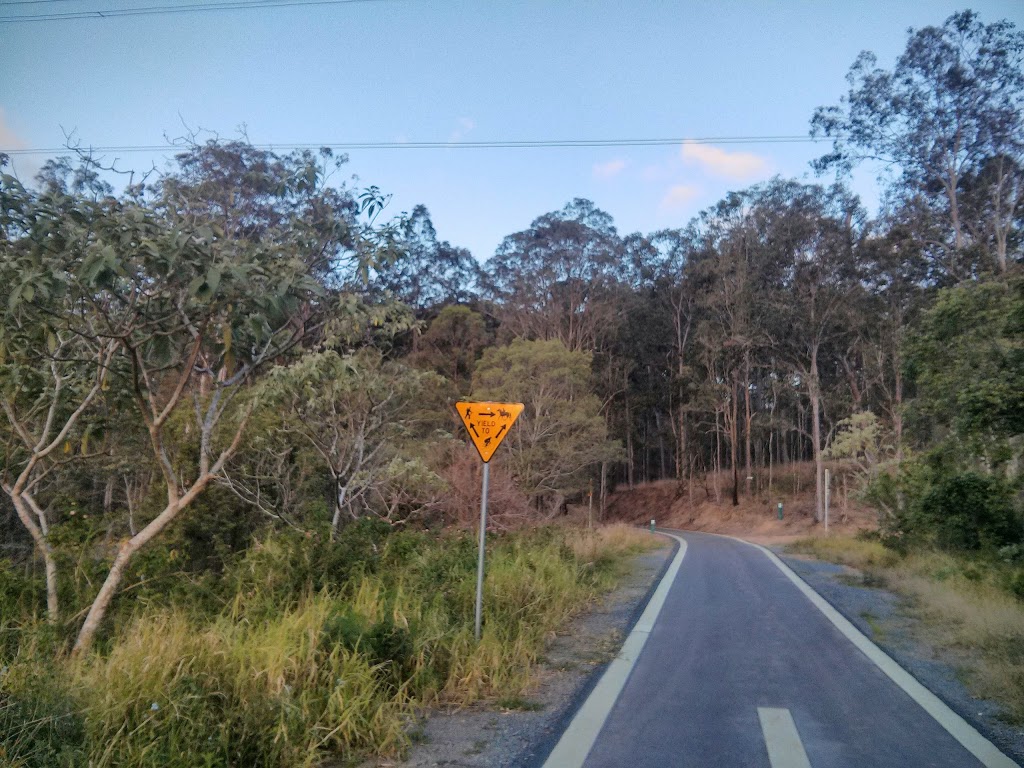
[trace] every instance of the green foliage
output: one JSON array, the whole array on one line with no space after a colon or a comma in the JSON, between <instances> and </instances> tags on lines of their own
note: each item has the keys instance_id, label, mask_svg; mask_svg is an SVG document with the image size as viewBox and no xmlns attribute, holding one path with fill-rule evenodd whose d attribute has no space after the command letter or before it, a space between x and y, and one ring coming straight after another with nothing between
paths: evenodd
<instances>
[{"instance_id":1,"label":"green foliage","mask_svg":"<svg viewBox=\"0 0 1024 768\"><path fill-rule=\"evenodd\" d=\"M851 458L857 461L865 471L876 466L886 452L886 447L883 442L882 426L876 415L870 412L859 412L839 421L836 426L836 435L825 453L826 457L836 459Z\"/></svg>"},{"instance_id":2,"label":"green foliage","mask_svg":"<svg viewBox=\"0 0 1024 768\"><path fill-rule=\"evenodd\" d=\"M932 308L926 311L910 345L910 366L919 391L914 406L922 439L948 431L972 453L993 464L1000 465L1020 456L1024 448L1019 437L1024 433L1024 320L1024 276L1018 275L1008 280L964 284L941 292Z\"/></svg>"},{"instance_id":3,"label":"green foliage","mask_svg":"<svg viewBox=\"0 0 1024 768\"><path fill-rule=\"evenodd\" d=\"M473 369L482 351L491 341L483 316L467 307L459 306L446 306L430 324L419 342L419 348L412 356L413 361L418 365L442 375L455 384L460 394L468 392Z\"/></svg>"},{"instance_id":4,"label":"green foliage","mask_svg":"<svg viewBox=\"0 0 1024 768\"><path fill-rule=\"evenodd\" d=\"M947 550L985 551L992 555L998 548L1016 544L1024 540L1024 521L1015 505L1012 486L997 475L983 475L973 471L959 471L943 463L941 458L933 455L905 462L895 475L882 473L867 488L866 499L879 509L883 542L902 551L914 548L937 547Z\"/></svg>"},{"instance_id":5,"label":"green foliage","mask_svg":"<svg viewBox=\"0 0 1024 768\"><path fill-rule=\"evenodd\" d=\"M458 704L489 695L516 701L525 694L529 670L551 631L611 581L619 559L633 549L637 539L622 541L553 530L490 538L483 642L475 643L472 632L476 558L475 538L469 533L445 536L396 531L380 521L365 519L344 527L335 541L289 533L267 537L229 567L217 584L227 607L217 610L204 600L178 602L172 609L141 605L126 627L99 652L76 658L56 658L41 640L46 629L23 629L20 647L0 658L0 745L5 765L176 768L247 765L280 768L319 765L328 755L351 761L364 753L395 753L408 742L404 730L411 707L441 695Z\"/></svg>"},{"instance_id":6,"label":"green foliage","mask_svg":"<svg viewBox=\"0 0 1024 768\"><path fill-rule=\"evenodd\" d=\"M566 496L586 487L587 471L602 461L613 459L618 455L617 445L608 439L600 403L590 387L592 354L570 351L559 340L529 341L517 339L507 346L488 348L479 362L474 375L473 397L483 400L523 402L526 408L504 444L509 447L512 464L524 491L539 504L546 500L555 500L556 506Z\"/></svg>"},{"instance_id":7,"label":"green foliage","mask_svg":"<svg viewBox=\"0 0 1024 768\"><path fill-rule=\"evenodd\" d=\"M920 501L920 526L934 536L936 544L944 549L959 550L992 549L1020 542L1024 533L1021 521L1012 506L1010 489L999 478L968 472L942 478Z\"/></svg>"}]
</instances>

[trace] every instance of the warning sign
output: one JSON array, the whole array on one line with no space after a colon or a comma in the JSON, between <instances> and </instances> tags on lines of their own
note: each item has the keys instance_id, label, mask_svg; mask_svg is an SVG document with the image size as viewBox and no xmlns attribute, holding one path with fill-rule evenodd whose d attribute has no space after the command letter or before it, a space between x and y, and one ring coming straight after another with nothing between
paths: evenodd
<instances>
[{"instance_id":1,"label":"warning sign","mask_svg":"<svg viewBox=\"0 0 1024 768\"><path fill-rule=\"evenodd\" d=\"M488 463L498 446L507 435L511 427L521 413L525 406L521 403L471 402L456 402L456 409L483 461Z\"/></svg>"}]
</instances>

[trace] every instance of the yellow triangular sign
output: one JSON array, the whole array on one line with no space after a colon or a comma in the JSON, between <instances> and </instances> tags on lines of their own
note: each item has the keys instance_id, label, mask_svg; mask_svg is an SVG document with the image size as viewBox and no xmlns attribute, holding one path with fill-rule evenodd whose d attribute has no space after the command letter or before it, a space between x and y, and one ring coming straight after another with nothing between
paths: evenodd
<instances>
[{"instance_id":1,"label":"yellow triangular sign","mask_svg":"<svg viewBox=\"0 0 1024 768\"><path fill-rule=\"evenodd\" d=\"M460 402L456 402L456 407L474 445L485 463L489 461L497 448L507 435L513 424L524 409L523 403L473 402Z\"/></svg>"}]
</instances>

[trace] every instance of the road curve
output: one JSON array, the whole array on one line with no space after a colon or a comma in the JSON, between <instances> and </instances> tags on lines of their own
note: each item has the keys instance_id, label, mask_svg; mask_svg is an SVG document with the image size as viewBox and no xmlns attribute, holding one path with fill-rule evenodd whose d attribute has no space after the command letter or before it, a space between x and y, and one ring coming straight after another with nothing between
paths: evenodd
<instances>
[{"instance_id":1,"label":"road curve","mask_svg":"<svg viewBox=\"0 0 1024 768\"><path fill-rule=\"evenodd\" d=\"M957 768L1016 765L996 751L993 759L979 760L842 633L762 550L729 538L685 532L685 555L664 595L662 610L653 625L645 628L646 640L592 745L579 746L573 763L591 768L642 768L649 766L792 768L866 768L870 766ZM555 749L566 755L564 742Z\"/></svg>"}]
</instances>

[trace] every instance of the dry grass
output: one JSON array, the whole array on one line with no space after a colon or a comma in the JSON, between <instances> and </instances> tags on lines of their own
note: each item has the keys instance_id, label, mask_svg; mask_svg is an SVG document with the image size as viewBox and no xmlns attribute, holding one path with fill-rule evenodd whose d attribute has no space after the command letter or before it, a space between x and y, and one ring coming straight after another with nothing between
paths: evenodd
<instances>
[{"instance_id":1,"label":"dry grass","mask_svg":"<svg viewBox=\"0 0 1024 768\"><path fill-rule=\"evenodd\" d=\"M976 695L995 700L1004 706L1007 720L1024 724L1024 604L1000 586L994 567L943 552L920 552L901 557L877 542L838 537L799 541L789 549L855 568L883 583L886 587L910 600L914 612L923 621L929 640L955 654L970 690Z\"/></svg>"},{"instance_id":2,"label":"dry grass","mask_svg":"<svg viewBox=\"0 0 1024 768\"><path fill-rule=\"evenodd\" d=\"M664 539L652 534L648 530L623 523L611 523L589 531L585 529L573 529L566 536L566 543L578 559L584 562L592 562L599 556L616 558L657 548L664 545Z\"/></svg>"},{"instance_id":3,"label":"dry grass","mask_svg":"<svg viewBox=\"0 0 1024 768\"><path fill-rule=\"evenodd\" d=\"M15 658L0 657L0 701L0 764L39 768L62 765L138 768L250 765L311 768L329 754L347 761L364 754L395 755L404 751L410 711L439 697L458 706L482 699L523 700L533 684L532 671L549 638L567 619L614 585L630 554L661 543L657 537L623 524L589 531L560 528L496 537L488 546L483 635L479 644L473 638L476 550L470 534L438 539L397 534L383 546L379 570L357 574L338 587L289 593L267 576L245 584L229 610L211 615L186 604L162 610L140 609L107 650L75 658L54 658L28 637ZM58 754L73 736L75 755L65 758ZM287 570L288 562L273 560L278 570ZM260 575L270 566L261 560Z\"/></svg>"}]
</instances>

